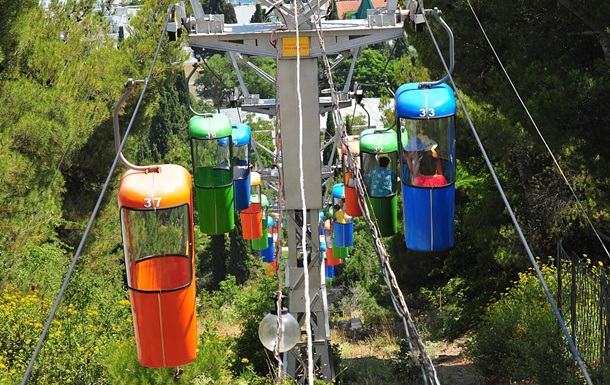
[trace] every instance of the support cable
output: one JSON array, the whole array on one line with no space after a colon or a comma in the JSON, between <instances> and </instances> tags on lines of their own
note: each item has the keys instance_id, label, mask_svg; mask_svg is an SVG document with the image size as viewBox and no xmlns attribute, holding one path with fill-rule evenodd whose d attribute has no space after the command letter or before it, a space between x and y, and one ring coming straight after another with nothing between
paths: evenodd
<instances>
[{"instance_id":1,"label":"support cable","mask_svg":"<svg viewBox=\"0 0 610 385\"><path fill-rule=\"evenodd\" d=\"M302 218L303 216L301 242L303 262L304 290L305 310L305 324L307 340L307 361L308 379L309 385L314 385L313 354L313 346L311 324L311 303L309 281L309 259L306 247L307 225L307 206L306 202L304 172L303 159L304 155L303 146L303 117L301 87L301 77L300 34L298 23L295 26L296 48L296 88L298 112L299 144L299 168L302 208ZM294 16L295 20L298 20L298 5L297 0L293 0Z\"/></svg>"},{"instance_id":2,"label":"support cable","mask_svg":"<svg viewBox=\"0 0 610 385\"><path fill-rule=\"evenodd\" d=\"M425 347L414 322L390 264L389 257L384 244L380 236L376 222L372 219L367 205L362 203L361 207L364 217L371 230L371 234L373 238L375 250L380 262L382 275L387 286L394 306L398 314L402 318L407 337L413 356L418 359L426 385L429 379L435 385L440 384L433 363L425 351ZM359 193L360 201L365 203L365 197L367 193L363 187L364 183L360 174L356 184ZM417 348L418 355L415 354L412 341L414 341Z\"/></svg>"},{"instance_id":3,"label":"support cable","mask_svg":"<svg viewBox=\"0 0 610 385\"><path fill-rule=\"evenodd\" d=\"M58 309L70 279L75 269L77 261L83 249L87 238L91 230L94 221L101 206L102 201L109 186L114 172L119 162L120 156L134 122L148 85L164 39L168 23L172 13L170 8L168 12L150 68L148 75L144 83L144 87L141 93L122 141L118 149L112 165L85 230L71 263L68 271L56 299L49 316L39 338L35 349L27 367L20 385L26 385L33 369L34 364L39 354L52 322Z\"/></svg>"},{"instance_id":4,"label":"support cable","mask_svg":"<svg viewBox=\"0 0 610 385\"><path fill-rule=\"evenodd\" d=\"M583 375L588 384L592 385L591 380L572 338L561 315L549 289L533 254L518 222L495 171L469 115L464 102L456 86L453 78L441 53L440 48L435 40L427 18L424 18L429 31L432 37L435 46L457 97L474 136L478 144L491 175L500 193L502 199L527 253L531 263L538 277L555 315L568 342L571 351L580 368Z\"/></svg>"},{"instance_id":5,"label":"support cable","mask_svg":"<svg viewBox=\"0 0 610 385\"><path fill-rule=\"evenodd\" d=\"M367 191L363 188L364 182L358 168L354 167L355 161L347 143L345 127L339 109L339 100L330 69L330 65L326 51L322 31L321 21L319 21L319 27L316 23L316 30L321 48L323 61L331 91L331 99L338 129L336 134L337 140L340 140L347 150L349 162L348 167L356 183L356 189L359 194L359 204L373 237L375 250L381 263L382 273L397 313L402 318L410 348L414 358L419 358L419 362L425 382L427 385L429 380L436 384L440 384L433 363L426 353L423 343L412 318L389 262L389 257L380 236L376 220L372 219L365 198ZM415 339L419 355L416 355L411 338ZM394 293L394 289L398 294L398 300Z\"/></svg>"},{"instance_id":6,"label":"support cable","mask_svg":"<svg viewBox=\"0 0 610 385\"><path fill-rule=\"evenodd\" d=\"M279 181L278 188L278 232L277 246L274 251L274 259L276 262L275 271L278 282L278 294L276 298L276 302L278 330L275 342L274 354L277 364L277 372L276 385L282 385L284 372L283 365L283 359L279 349L281 341L283 337L282 332L283 328L282 323L283 300L282 296L283 282L281 270L282 241L281 243L283 204L282 200L283 194L283 176L281 154L281 138L280 134L281 130L279 115L280 114L279 103L277 96L279 91L279 85L276 80L275 87L276 98L275 101L275 123L274 132L275 150L273 167L277 168ZM274 31L270 37L270 44L276 49L276 79L278 75L279 50L277 46L278 40ZM272 241L273 239L273 230L272 232Z\"/></svg>"},{"instance_id":7,"label":"support cable","mask_svg":"<svg viewBox=\"0 0 610 385\"><path fill-rule=\"evenodd\" d=\"M609 260L610 260L610 254L599 233L588 215L581 202L567 178L547 142L542 134L515 86L507 71L497 53L484 29L477 15L469 0L468 4L479 26L494 55L503 72L510 84L514 92L525 111L532 124L552 159L559 173L564 180L570 191L574 197L579 208L583 214L586 220L592 229L603 248Z\"/></svg>"}]
</instances>

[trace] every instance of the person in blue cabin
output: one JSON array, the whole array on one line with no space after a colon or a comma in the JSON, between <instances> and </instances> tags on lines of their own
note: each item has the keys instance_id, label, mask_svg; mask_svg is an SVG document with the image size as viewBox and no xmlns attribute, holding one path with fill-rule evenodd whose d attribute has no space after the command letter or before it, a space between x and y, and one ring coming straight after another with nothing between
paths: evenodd
<instances>
[{"instance_id":1,"label":"person in blue cabin","mask_svg":"<svg viewBox=\"0 0 610 385\"><path fill-rule=\"evenodd\" d=\"M252 168L252 164L248 164L246 160L239 159L237 156L233 156L232 159L233 171L234 179L239 179L247 177L247 171Z\"/></svg>"},{"instance_id":2,"label":"person in blue cabin","mask_svg":"<svg viewBox=\"0 0 610 385\"><path fill-rule=\"evenodd\" d=\"M390 163L390 158L383 156L378 159L379 167L371 171L364 176L364 180L369 190L370 195L374 197L380 197L391 196L394 192L394 184L396 180L396 173L388 167Z\"/></svg>"},{"instance_id":3,"label":"person in blue cabin","mask_svg":"<svg viewBox=\"0 0 610 385\"><path fill-rule=\"evenodd\" d=\"M339 223L340 224L346 224L351 222L352 218L352 217L345 213L344 208L344 202L339 203L341 204L335 204L334 207L334 216L335 222Z\"/></svg>"},{"instance_id":4,"label":"person in blue cabin","mask_svg":"<svg viewBox=\"0 0 610 385\"><path fill-rule=\"evenodd\" d=\"M421 141L424 147L423 157L430 155L435 159L435 165L436 173L440 175L443 174L442 168L442 164L438 154L436 150L438 146L437 142L425 135L421 137Z\"/></svg>"},{"instance_id":5,"label":"person in blue cabin","mask_svg":"<svg viewBox=\"0 0 610 385\"><path fill-rule=\"evenodd\" d=\"M406 180L403 182L411 184L414 179L419 176L419 172L420 162L422 158L426 148L422 142L421 137L410 137L406 145L403 150L402 157L403 155L403 178Z\"/></svg>"}]
</instances>

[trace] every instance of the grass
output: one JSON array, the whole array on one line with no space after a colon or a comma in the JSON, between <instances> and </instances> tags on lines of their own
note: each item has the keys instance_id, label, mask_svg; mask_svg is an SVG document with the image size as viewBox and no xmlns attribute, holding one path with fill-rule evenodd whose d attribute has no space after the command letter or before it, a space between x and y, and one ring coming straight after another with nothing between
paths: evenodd
<instances>
[{"instance_id":1,"label":"grass","mask_svg":"<svg viewBox=\"0 0 610 385\"><path fill-rule=\"evenodd\" d=\"M383 327L378 331L372 331L366 337L354 338L353 333L336 328L331 330L331 343L337 347L340 357L340 366L336 368L338 381L341 385L392 385L405 384L404 379L397 371L397 362L400 351L396 336L387 328Z\"/></svg>"}]
</instances>

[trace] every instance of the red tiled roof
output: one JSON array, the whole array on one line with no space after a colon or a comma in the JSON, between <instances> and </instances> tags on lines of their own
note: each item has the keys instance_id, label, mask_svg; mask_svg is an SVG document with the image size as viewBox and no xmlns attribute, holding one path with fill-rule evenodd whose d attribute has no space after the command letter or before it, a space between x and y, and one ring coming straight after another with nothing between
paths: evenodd
<instances>
[{"instance_id":1,"label":"red tiled roof","mask_svg":"<svg viewBox=\"0 0 610 385\"><path fill-rule=\"evenodd\" d=\"M349 12L353 12L357 11L361 3L361 0L344 0L342 1L336 1L337 13L340 19L344 19L344 15ZM386 0L371 0L375 9L386 7Z\"/></svg>"}]
</instances>

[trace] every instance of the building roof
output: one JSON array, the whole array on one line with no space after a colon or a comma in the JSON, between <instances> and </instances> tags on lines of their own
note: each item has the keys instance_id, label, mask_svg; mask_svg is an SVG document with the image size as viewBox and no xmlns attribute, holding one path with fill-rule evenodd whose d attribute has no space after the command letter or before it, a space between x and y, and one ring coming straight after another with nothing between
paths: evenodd
<instances>
[{"instance_id":1,"label":"building roof","mask_svg":"<svg viewBox=\"0 0 610 385\"><path fill-rule=\"evenodd\" d=\"M337 13L340 19L344 19L345 14L351 12L356 12L359 8L361 6L362 0L344 0L342 1L336 1L335 4L337 8ZM374 9L382 8L386 7L386 0L363 0L366 1L370 1Z\"/></svg>"}]
</instances>

